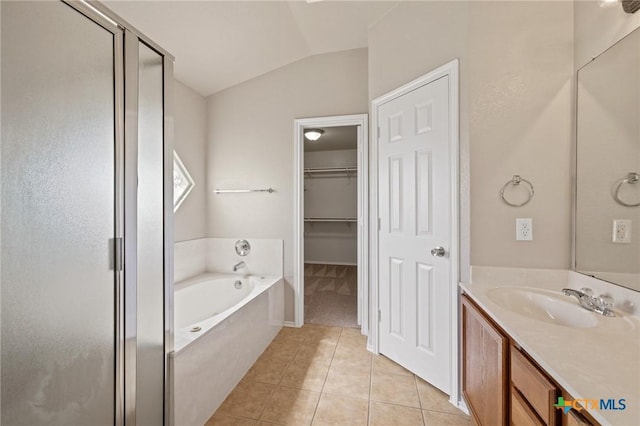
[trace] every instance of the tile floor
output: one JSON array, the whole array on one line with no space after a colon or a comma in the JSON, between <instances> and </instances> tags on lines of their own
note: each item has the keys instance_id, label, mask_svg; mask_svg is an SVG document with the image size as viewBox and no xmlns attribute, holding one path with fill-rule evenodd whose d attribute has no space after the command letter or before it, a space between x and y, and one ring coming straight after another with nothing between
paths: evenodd
<instances>
[{"instance_id":1,"label":"tile floor","mask_svg":"<svg viewBox=\"0 0 640 426\"><path fill-rule=\"evenodd\" d=\"M415 425L472 425L470 418L450 404L446 395L385 357L372 355L365 348L366 341L357 328L343 328L308 324L300 328L284 328L265 351L205 426L224 425L346 425L350 426L363 425L406 426Z\"/></svg>"},{"instance_id":2,"label":"tile floor","mask_svg":"<svg viewBox=\"0 0 640 426\"><path fill-rule=\"evenodd\" d=\"M313 264L305 264L304 272L305 292L305 304L304 308L305 316L305 323L337 326L344 327L357 327L357 266Z\"/></svg>"}]
</instances>

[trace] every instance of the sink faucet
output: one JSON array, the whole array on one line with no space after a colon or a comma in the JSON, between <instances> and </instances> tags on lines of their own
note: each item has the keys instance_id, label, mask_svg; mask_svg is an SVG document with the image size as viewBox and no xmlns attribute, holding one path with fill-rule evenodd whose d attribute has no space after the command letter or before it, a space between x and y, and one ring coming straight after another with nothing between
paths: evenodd
<instances>
[{"instance_id":1,"label":"sink faucet","mask_svg":"<svg viewBox=\"0 0 640 426\"><path fill-rule=\"evenodd\" d=\"M240 261L240 262L234 265L233 267L233 271L236 272L241 269L244 268L246 268L246 265L244 261Z\"/></svg>"},{"instance_id":2,"label":"sink faucet","mask_svg":"<svg viewBox=\"0 0 640 426\"><path fill-rule=\"evenodd\" d=\"M562 293L567 296L573 296L577 298L580 306L589 311L605 316L613 317L615 314L611 308L614 306L614 302L612 298L605 295L601 295L597 297L593 296L593 291L588 288L583 288L578 290L567 288L562 289Z\"/></svg>"}]
</instances>

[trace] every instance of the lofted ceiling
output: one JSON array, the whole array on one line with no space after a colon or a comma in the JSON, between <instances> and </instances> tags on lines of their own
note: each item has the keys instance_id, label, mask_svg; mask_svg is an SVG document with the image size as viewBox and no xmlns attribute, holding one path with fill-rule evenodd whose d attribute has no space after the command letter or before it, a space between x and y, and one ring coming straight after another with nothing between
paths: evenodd
<instances>
[{"instance_id":1,"label":"lofted ceiling","mask_svg":"<svg viewBox=\"0 0 640 426\"><path fill-rule=\"evenodd\" d=\"M331 52L367 47L367 29L395 6L398 1L321 1L317 2L295 1L103 1L105 5L175 56L175 77L204 96L211 94L309 56Z\"/></svg>"}]
</instances>

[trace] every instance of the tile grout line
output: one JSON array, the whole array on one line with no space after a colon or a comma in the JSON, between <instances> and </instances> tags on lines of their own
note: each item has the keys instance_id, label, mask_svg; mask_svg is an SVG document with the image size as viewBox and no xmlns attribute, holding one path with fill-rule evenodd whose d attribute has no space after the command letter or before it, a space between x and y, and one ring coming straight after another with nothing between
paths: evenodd
<instances>
[{"instance_id":1,"label":"tile grout line","mask_svg":"<svg viewBox=\"0 0 640 426\"><path fill-rule=\"evenodd\" d=\"M264 413L275 392L276 392L281 383L284 376L284 373L287 369L292 363L300 349L300 346L297 346L295 350L292 358L288 361L283 371L283 373L275 387L267 400L267 402L261 411L256 420L256 422L261 421L260 419ZM275 337L267 347L263 353L272 345L275 340ZM276 337L277 339L277 334ZM306 337L305 340L306 342Z\"/></svg>"},{"instance_id":2,"label":"tile grout line","mask_svg":"<svg viewBox=\"0 0 640 426\"><path fill-rule=\"evenodd\" d=\"M314 421L317 410L322 396L322 389L324 388L324 384L326 381L326 376L324 381L319 394L318 399L315 405L314 409L313 414L311 417L310 425L312 425ZM306 346L307 342L307 337L305 337L305 341L304 343ZM304 327L304 323L303 326L301 327ZM328 370L327 373L328 375Z\"/></svg>"},{"instance_id":3,"label":"tile grout line","mask_svg":"<svg viewBox=\"0 0 640 426\"><path fill-rule=\"evenodd\" d=\"M424 408L422 402L421 396L418 384L418 378L416 374L414 374L414 382L416 389L417 394L418 396L418 400L420 408L420 414L422 419L423 425L426 425L426 421L424 413Z\"/></svg>"},{"instance_id":4,"label":"tile grout line","mask_svg":"<svg viewBox=\"0 0 640 426\"><path fill-rule=\"evenodd\" d=\"M328 375L331 369L331 365L332 365L336 350L341 338L343 329L344 328L340 327L340 332L334 348L333 351L327 372L323 384L321 388L319 397L311 420L311 424L313 424L321 400L324 393L324 388L326 384L327 378L328 380Z\"/></svg>"},{"instance_id":5,"label":"tile grout line","mask_svg":"<svg viewBox=\"0 0 640 426\"><path fill-rule=\"evenodd\" d=\"M371 422L371 418L372 396L372 386L373 380L374 358L374 354L371 354L370 368L369 373L369 391L368 398L367 423L369 426Z\"/></svg>"},{"instance_id":6,"label":"tile grout line","mask_svg":"<svg viewBox=\"0 0 640 426\"><path fill-rule=\"evenodd\" d=\"M420 397L420 391L418 385L418 380L424 380L420 378L416 375L414 375L416 383L421 410L423 417L424 424L426 425L426 419L424 416L424 412L427 411L432 413L436 413L455 416L460 416L466 418L470 417L461 412L459 413L452 413L444 410L429 408L427 408L422 405L422 401ZM425 381L430 387L434 387L429 382Z\"/></svg>"},{"instance_id":7,"label":"tile grout line","mask_svg":"<svg viewBox=\"0 0 640 426\"><path fill-rule=\"evenodd\" d=\"M372 400L372 402L374 402L385 405L389 405L402 408L415 409L422 411L429 411L436 412L444 414L451 414L449 413L444 412L440 412L433 410L427 410L429 409L422 410L418 407L408 405L404 405L392 402L384 401ZM452 414L450 415L454 415L456 414Z\"/></svg>"},{"instance_id":8,"label":"tile grout line","mask_svg":"<svg viewBox=\"0 0 640 426\"><path fill-rule=\"evenodd\" d=\"M254 421L258 422L258 419L254 419L246 416L236 415L227 414L221 413L220 415L227 417L229 417L235 419L245 420ZM209 422L216 414L216 412L214 412L214 414L206 421Z\"/></svg>"}]
</instances>

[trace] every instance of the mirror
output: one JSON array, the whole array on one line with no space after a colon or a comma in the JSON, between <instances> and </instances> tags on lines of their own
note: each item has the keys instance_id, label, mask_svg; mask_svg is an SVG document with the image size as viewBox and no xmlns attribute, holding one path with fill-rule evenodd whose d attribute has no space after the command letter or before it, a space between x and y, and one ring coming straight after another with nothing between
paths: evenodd
<instances>
[{"instance_id":1,"label":"mirror","mask_svg":"<svg viewBox=\"0 0 640 426\"><path fill-rule=\"evenodd\" d=\"M575 270L640 292L640 183L638 177L640 170L640 28L610 48L578 71L577 84L577 139L575 221Z\"/></svg>"},{"instance_id":2,"label":"mirror","mask_svg":"<svg viewBox=\"0 0 640 426\"><path fill-rule=\"evenodd\" d=\"M195 183L176 152L174 150L174 167L173 171L174 193L174 212L178 210L179 207L189 194L195 185Z\"/></svg>"}]
</instances>

